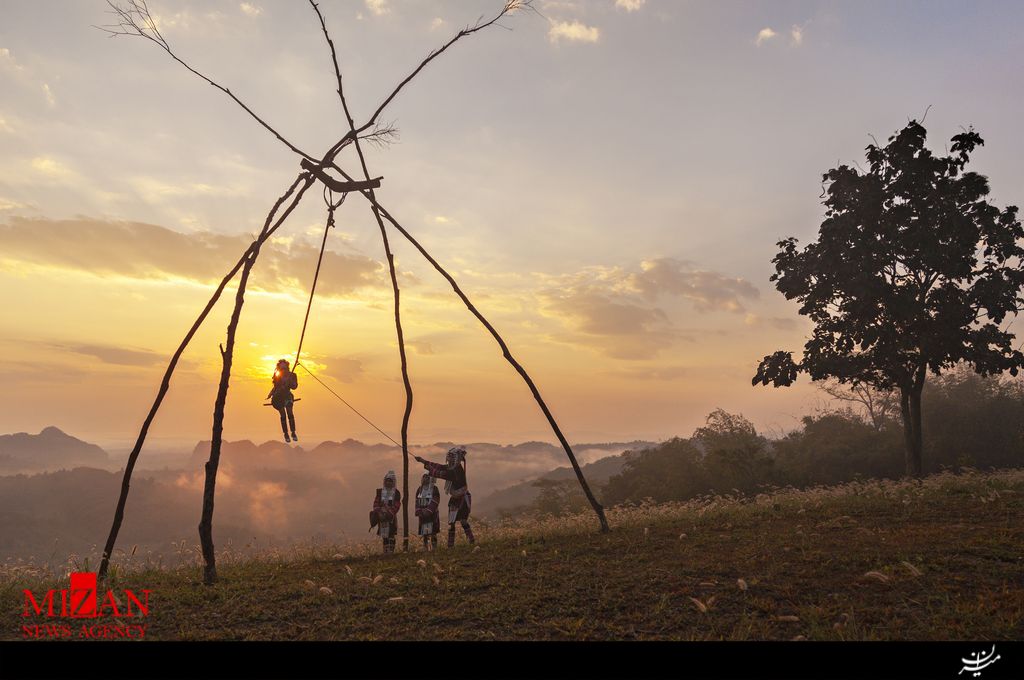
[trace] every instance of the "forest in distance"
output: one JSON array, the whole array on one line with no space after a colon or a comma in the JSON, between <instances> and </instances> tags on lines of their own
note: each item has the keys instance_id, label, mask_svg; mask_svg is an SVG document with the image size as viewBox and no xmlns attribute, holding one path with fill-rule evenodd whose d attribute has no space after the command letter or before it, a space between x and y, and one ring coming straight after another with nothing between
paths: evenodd
<instances>
[{"instance_id":1,"label":"forest in distance","mask_svg":"<svg viewBox=\"0 0 1024 680\"><path fill-rule=\"evenodd\" d=\"M690 437L676 437L660 443L644 442L581 445L583 468L606 507L647 502L683 501L716 494L749 497L779 487L805 488L869 479L896 479L903 476L902 436L891 395L833 385L823 388L821 404L788 433L759 433L744 416L716 408ZM366 510L395 449L384 445L367 446L350 440L300 451L278 443L230 442L225 449L221 539L227 545L257 551L260 546L362 542L376 537L366 533ZM119 479L116 462L84 461L68 453L47 471L0 476L0 559L58 563L72 556L93 559ZM1018 377L983 378L963 368L929 382L924 396L925 472L981 470L1024 466L1024 385ZM515 446L471 445L478 497L474 509L485 525L528 517L561 516L585 511L587 503L570 469L560 465L557 446L531 441ZM188 465L146 470L139 477L125 542L140 554L162 555L169 567L194 543L195 509L201 490L201 464L210 442L198 443ZM440 457L447 442L415 449L423 455ZM0 460L8 459L11 445L0 440ZM81 443L81 450L95 456L99 448Z\"/></svg>"}]
</instances>

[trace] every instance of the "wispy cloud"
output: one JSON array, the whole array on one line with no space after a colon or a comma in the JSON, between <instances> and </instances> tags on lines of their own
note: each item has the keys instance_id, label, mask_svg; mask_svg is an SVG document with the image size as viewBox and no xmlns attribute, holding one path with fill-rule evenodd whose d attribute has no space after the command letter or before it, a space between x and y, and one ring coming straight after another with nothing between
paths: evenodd
<instances>
[{"instance_id":1,"label":"wispy cloud","mask_svg":"<svg viewBox=\"0 0 1024 680\"><path fill-rule=\"evenodd\" d=\"M42 83L41 88L43 92L48 105L52 108L56 106L56 99L48 83Z\"/></svg>"},{"instance_id":2,"label":"wispy cloud","mask_svg":"<svg viewBox=\"0 0 1024 680\"><path fill-rule=\"evenodd\" d=\"M626 377L630 379L658 381L668 381L677 380L689 374L691 369L683 366L647 366L645 367L628 368L620 371L616 371L611 375Z\"/></svg>"},{"instance_id":3,"label":"wispy cloud","mask_svg":"<svg viewBox=\"0 0 1024 680\"><path fill-rule=\"evenodd\" d=\"M382 16L391 13L391 8L389 4L389 0L365 0L365 6L371 13L377 16Z\"/></svg>"},{"instance_id":4,"label":"wispy cloud","mask_svg":"<svg viewBox=\"0 0 1024 680\"><path fill-rule=\"evenodd\" d=\"M0 48L0 74L7 74L13 83L28 90L35 89L43 95L48 107L53 108L56 104L56 98L49 84L43 81L31 70L17 60L9 48Z\"/></svg>"},{"instance_id":5,"label":"wispy cloud","mask_svg":"<svg viewBox=\"0 0 1024 680\"><path fill-rule=\"evenodd\" d=\"M93 357L104 363L125 366L147 366L152 365L165 359L163 355L147 350L131 349L113 346L86 344L73 344L67 345L53 344L52 347L74 353Z\"/></svg>"},{"instance_id":6,"label":"wispy cloud","mask_svg":"<svg viewBox=\"0 0 1024 680\"><path fill-rule=\"evenodd\" d=\"M19 202L4 198L5 197L0 196L0 211L4 211L21 209L27 207L26 205Z\"/></svg>"},{"instance_id":7,"label":"wispy cloud","mask_svg":"<svg viewBox=\"0 0 1024 680\"><path fill-rule=\"evenodd\" d=\"M56 220L13 217L8 224L0 224L0 261L10 261L84 272L99 276L116 276L146 280L165 280L182 279L204 284L216 283L252 241L245 235L226 236L203 231L185 234L154 225L129 222L113 222L88 219ZM266 291L305 294L319 251L319 243L268 243L263 250L252 287ZM381 264L362 255L342 254L328 250L325 254L318 292L343 298L361 288L382 287L385 281Z\"/></svg>"},{"instance_id":8,"label":"wispy cloud","mask_svg":"<svg viewBox=\"0 0 1024 680\"><path fill-rule=\"evenodd\" d=\"M362 361L355 359L343 357L327 357L317 362L323 366L320 372L343 383L354 383L365 373Z\"/></svg>"},{"instance_id":9,"label":"wispy cloud","mask_svg":"<svg viewBox=\"0 0 1024 680\"><path fill-rule=\"evenodd\" d=\"M692 302L696 308L703 311L712 310L732 312L744 311L743 299L757 299L760 291L752 284L741 277L731 277L715 272L693 268L688 262L672 258L659 258L642 262L640 272L628 276L628 283L646 298L652 300L663 295L679 296Z\"/></svg>"},{"instance_id":10,"label":"wispy cloud","mask_svg":"<svg viewBox=\"0 0 1024 680\"><path fill-rule=\"evenodd\" d=\"M797 327L798 323L796 319L784 317L762 317L754 313L747 313L744 319L745 325L756 328L762 328L767 327L782 330L791 330Z\"/></svg>"},{"instance_id":11,"label":"wispy cloud","mask_svg":"<svg viewBox=\"0 0 1024 680\"><path fill-rule=\"evenodd\" d=\"M616 0L615 3L616 8L624 10L628 12L634 12L639 10L646 4L646 0Z\"/></svg>"},{"instance_id":12,"label":"wispy cloud","mask_svg":"<svg viewBox=\"0 0 1024 680\"><path fill-rule=\"evenodd\" d=\"M200 196L237 197L243 196L248 193L245 187L228 184L210 184L199 182L185 182L171 183L145 176L136 176L127 180L141 199L149 203L157 204L166 201Z\"/></svg>"},{"instance_id":13,"label":"wispy cloud","mask_svg":"<svg viewBox=\"0 0 1024 680\"><path fill-rule=\"evenodd\" d=\"M564 40L572 42L595 43L600 39L600 30L596 27L588 26L575 19L571 22L563 21L553 21L549 30L548 35L549 40L554 43Z\"/></svg>"},{"instance_id":14,"label":"wispy cloud","mask_svg":"<svg viewBox=\"0 0 1024 680\"><path fill-rule=\"evenodd\" d=\"M66 165L60 161L48 156L40 156L33 158L30 162L31 168L37 173L50 178L64 178L73 176L75 173Z\"/></svg>"},{"instance_id":15,"label":"wispy cloud","mask_svg":"<svg viewBox=\"0 0 1024 680\"><path fill-rule=\"evenodd\" d=\"M745 312L745 301L759 298L759 290L744 279L693 267L691 263L671 258L660 258L643 262L637 269L593 267L572 275L552 279L552 285L539 292L543 313L561 319L571 332L553 335L554 340L590 347L609 357L623 359L649 359L680 342L693 339L692 334L677 327L660 304L683 299L702 311L722 311L735 314Z\"/></svg>"},{"instance_id":16,"label":"wispy cloud","mask_svg":"<svg viewBox=\"0 0 1024 680\"><path fill-rule=\"evenodd\" d=\"M791 38L790 45L797 48L803 44L805 25L800 25L794 24L791 28L790 34Z\"/></svg>"},{"instance_id":17,"label":"wispy cloud","mask_svg":"<svg viewBox=\"0 0 1024 680\"><path fill-rule=\"evenodd\" d=\"M242 12L248 16L253 17L257 17L263 13L262 7L248 2L241 2L239 6Z\"/></svg>"},{"instance_id":18,"label":"wispy cloud","mask_svg":"<svg viewBox=\"0 0 1024 680\"><path fill-rule=\"evenodd\" d=\"M755 43L757 46L761 46L766 42L776 37L777 33L770 27L765 27L760 30L756 36Z\"/></svg>"},{"instance_id":19,"label":"wispy cloud","mask_svg":"<svg viewBox=\"0 0 1024 680\"><path fill-rule=\"evenodd\" d=\"M420 355L435 355L435 350L433 345L431 342L423 340L406 340L406 344Z\"/></svg>"},{"instance_id":20,"label":"wispy cloud","mask_svg":"<svg viewBox=\"0 0 1024 680\"><path fill-rule=\"evenodd\" d=\"M15 74L22 74L26 69L16 60L14 56L8 48L0 48L0 70Z\"/></svg>"}]
</instances>

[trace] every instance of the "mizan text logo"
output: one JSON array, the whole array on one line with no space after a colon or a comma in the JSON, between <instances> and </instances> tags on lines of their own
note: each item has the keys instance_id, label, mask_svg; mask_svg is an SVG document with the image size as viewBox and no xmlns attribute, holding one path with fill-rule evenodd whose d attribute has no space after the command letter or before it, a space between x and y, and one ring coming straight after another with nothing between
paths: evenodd
<instances>
[{"instance_id":1,"label":"mizan text logo","mask_svg":"<svg viewBox=\"0 0 1024 680\"><path fill-rule=\"evenodd\" d=\"M123 597L119 599L112 589L101 595L97 589L97 574L88 572L77 572L70 575L70 585L68 589L56 590L52 589L40 594L24 588L24 602L23 617L44 618L44 622L22 625L22 637L27 638L144 638L146 625L129 619L144 619L150 615L149 590L142 590L137 593L127 589L121 591Z\"/></svg>"}]
</instances>

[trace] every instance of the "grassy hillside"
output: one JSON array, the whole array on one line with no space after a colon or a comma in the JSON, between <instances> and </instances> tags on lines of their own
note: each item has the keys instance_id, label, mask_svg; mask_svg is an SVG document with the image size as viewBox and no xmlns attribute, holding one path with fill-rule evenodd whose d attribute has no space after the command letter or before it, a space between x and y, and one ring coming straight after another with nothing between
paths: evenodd
<instances>
[{"instance_id":1,"label":"grassy hillside","mask_svg":"<svg viewBox=\"0 0 1024 680\"><path fill-rule=\"evenodd\" d=\"M588 515L481 529L478 547L460 546L433 554L416 552L387 557L322 548L305 555L268 553L257 559L223 558L219 586L200 586L198 567L120 573L116 587L154 590L147 639L674 639L1021 639L1024 629L1024 469L994 473L942 474L921 481L863 482L804 491L786 490L745 501L721 496L684 503L614 509L608 514L614 531L600 536ZM0 572L0 638L21 636L22 587L40 587L46 579L27 567L9 565Z\"/></svg>"}]
</instances>

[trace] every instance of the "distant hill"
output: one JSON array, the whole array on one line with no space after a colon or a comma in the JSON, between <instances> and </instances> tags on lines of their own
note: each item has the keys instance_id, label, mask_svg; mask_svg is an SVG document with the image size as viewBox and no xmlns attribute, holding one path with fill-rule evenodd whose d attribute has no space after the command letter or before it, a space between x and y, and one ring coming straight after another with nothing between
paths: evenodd
<instances>
[{"instance_id":1,"label":"distant hill","mask_svg":"<svg viewBox=\"0 0 1024 680\"><path fill-rule=\"evenodd\" d=\"M217 483L215 538L216 545L285 545L294 540L336 541L369 539L367 516L377 487L388 470L397 471L401 485L402 461L398 447L347 440L311 444L308 449L275 441L258 444L248 440L224 442ZM121 480L122 455L110 461L103 450L50 428L37 435L6 435L1 441L19 443L16 469L0 469L0 560L26 556L82 554L106 536ZM136 470L120 544L126 551L137 544L140 556L149 552L176 556L181 540L194 544L210 443L202 440L189 453L181 452L179 465ZM567 462L562 448L542 442L516 444L468 443L468 474L474 498L473 516L481 516L480 501L500 488L547 474L571 476L569 469L551 471ZM620 463L596 462L635 444L581 444L573 447L595 485L602 483ZM411 453L442 462L451 442L412 447ZM410 491L418 484L423 467L410 460Z\"/></svg>"},{"instance_id":2,"label":"distant hill","mask_svg":"<svg viewBox=\"0 0 1024 680\"><path fill-rule=\"evenodd\" d=\"M575 479L575 474L570 466L562 466L538 476L498 490L480 498L475 504L475 509L479 514L494 516L502 512L530 505L539 496L539 490L533 485L538 479L557 480ZM591 487L600 487L612 476L620 472L625 462L623 453L607 456L581 466L584 475ZM575 447L584 450L599 448L617 449L623 452L645 450L655 444L648 442L634 442L630 444L616 444L582 445Z\"/></svg>"},{"instance_id":3,"label":"distant hill","mask_svg":"<svg viewBox=\"0 0 1024 680\"><path fill-rule=\"evenodd\" d=\"M65 433L56 427L51 426L45 428L38 434L19 433L0 436L0 474L13 474L27 472L39 472L83 466L106 467L110 460L108 454L100 447L80 440Z\"/></svg>"}]
</instances>

